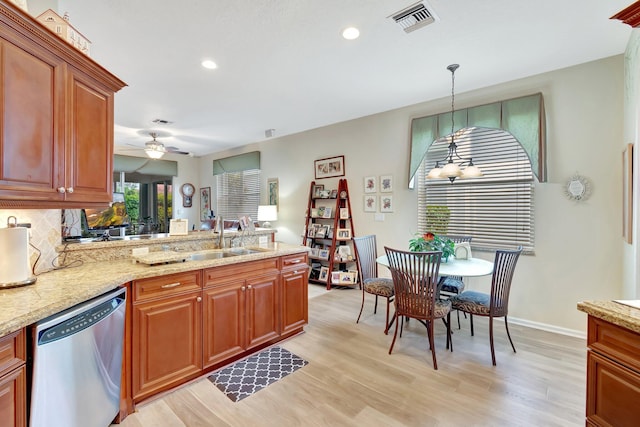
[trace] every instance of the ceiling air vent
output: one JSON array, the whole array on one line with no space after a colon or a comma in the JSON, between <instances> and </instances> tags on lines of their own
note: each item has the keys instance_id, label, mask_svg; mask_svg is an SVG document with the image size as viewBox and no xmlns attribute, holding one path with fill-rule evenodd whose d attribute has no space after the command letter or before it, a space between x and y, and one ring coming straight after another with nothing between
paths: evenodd
<instances>
[{"instance_id":1,"label":"ceiling air vent","mask_svg":"<svg viewBox=\"0 0 640 427\"><path fill-rule=\"evenodd\" d=\"M420 2L412 5L392 15L391 18L407 33L411 32L418 29L435 22L436 18L434 14L429 10L423 2Z\"/></svg>"}]
</instances>

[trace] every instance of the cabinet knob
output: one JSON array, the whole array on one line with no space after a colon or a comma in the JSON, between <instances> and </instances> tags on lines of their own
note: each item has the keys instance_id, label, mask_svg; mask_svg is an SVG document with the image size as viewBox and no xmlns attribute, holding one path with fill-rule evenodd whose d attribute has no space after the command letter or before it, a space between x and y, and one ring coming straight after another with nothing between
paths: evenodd
<instances>
[{"instance_id":1,"label":"cabinet knob","mask_svg":"<svg viewBox=\"0 0 640 427\"><path fill-rule=\"evenodd\" d=\"M59 193L64 194L66 191L67 190L63 187L58 187L57 190Z\"/></svg>"},{"instance_id":2,"label":"cabinet knob","mask_svg":"<svg viewBox=\"0 0 640 427\"><path fill-rule=\"evenodd\" d=\"M198 296L196 300L197 302L201 302L202 301L202 297Z\"/></svg>"},{"instance_id":3,"label":"cabinet knob","mask_svg":"<svg viewBox=\"0 0 640 427\"><path fill-rule=\"evenodd\" d=\"M68 193L72 193L74 192L74 188L72 187L68 187L67 190Z\"/></svg>"},{"instance_id":4,"label":"cabinet knob","mask_svg":"<svg viewBox=\"0 0 640 427\"><path fill-rule=\"evenodd\" d=\"M242 286L241 289L242 293L243 292L246 290L245 286Z\"/></svg>"},{"instance_id":5,"label":"cabinet knob","mask_svg":"<svg viewBox=\"0 0 640 427\"><path fill-rule=\"evenodd\" d=\"M249 284L247 287L248 290L251 290L252 288L251 284L250 286Z\"/></svg>"}]
</instances>

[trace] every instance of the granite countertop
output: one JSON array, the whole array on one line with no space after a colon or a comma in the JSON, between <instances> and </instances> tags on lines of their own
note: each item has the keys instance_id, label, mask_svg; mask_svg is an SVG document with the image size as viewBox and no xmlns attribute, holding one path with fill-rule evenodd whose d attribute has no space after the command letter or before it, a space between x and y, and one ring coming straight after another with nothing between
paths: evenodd
<instances>
[{"instance_id":1,"label":"granite countertop","mask_svg":"<svg viewBox=\"0 0 640 427\"><path fill-rule=\"evenodd\" d=\"M640 309L627 305L613 301L586 301L577 303L577 309L595 317L640 334Z\"/></svg>"},{"instance_id":2,"label":"granite countertop","mask_svg":"<svg viewBox=\"0 0 640 427\"><path fill-rule=\"evenodd\" d=\"M133 259L85 263L80 266L61 269L39 275L35 284L24 287L0 290L0 337L106 292L132 280L219 266L263 259L309 251L307 247L276 242L261 246L259 251L251 254L215 259L179 262L151 266L135 262Z\"/></svg>"}]
</instances>

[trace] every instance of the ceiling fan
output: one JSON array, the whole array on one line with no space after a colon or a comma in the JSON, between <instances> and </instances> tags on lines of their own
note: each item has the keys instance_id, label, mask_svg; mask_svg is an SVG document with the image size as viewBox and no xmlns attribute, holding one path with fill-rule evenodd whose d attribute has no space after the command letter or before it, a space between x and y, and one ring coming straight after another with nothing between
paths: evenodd
<instances>
[{"instance_id":1,"label":"ceiling fan","mask_svg":"<svg viewBox=\"0 0 640 427\"><path fill-rule=\"evenodd\" d=\"M145 142L145 147L144 149L147 156L153 159L160 159L165 153L169 153L185 155L193 156L191 152L182 151L176 147L170 146L166 146L162 143L156 140L157 136L157 132L149 132L149 134L152 138L152 141Z\"/></svg>"}]
</instances>

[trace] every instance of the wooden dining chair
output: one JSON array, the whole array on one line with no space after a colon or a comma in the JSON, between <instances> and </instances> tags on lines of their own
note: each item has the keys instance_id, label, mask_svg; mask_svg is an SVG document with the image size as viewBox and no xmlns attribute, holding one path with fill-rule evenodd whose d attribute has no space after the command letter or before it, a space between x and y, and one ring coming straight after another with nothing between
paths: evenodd
<instances>
[{"instance_id":1,"label":"wooden dining chair","mask_svg":"<svg viewBox=\"0 0 640 427\"><path fill-rule=\"evenodd\" d=\"M360 281L362 292L362 302L359 314L356 323L359 323L360 318L363 311L365 299L365 294L375 295L374 314L377 312L378 297L384 297L386 300L386 316L384 333L388 335L389 323L390 303L393 301L394 295L393 279L378 277L378 266L376 262L377 254L376 235L367 235L365 236L351 238L355 246L356 259L360 274Z\"/></svg>"},{"instance_id":2,"label":"wooden dining chair","mask_svg":"<svg viewBox=\"0 0 640 427\"><path fill-rule=\"evenodd\" d=\"M470 321L471 335L474 336L473 317L475 315L489 317L489 330L492 361L493 365L496 365L493 330L493 319L497 317L504 317L504 322L508 338L515 354L516 350L510 335L507 320L509 295L516 264L522 251L521 247L516 250L496 250L490 294L474 291L464 291L458 295L451 297L452 308L461 311L469 313Z\"/></svg>"},{"instance_id":3,"label":"wooden dining chair","mask_svg":"<svg viewBox=\"0 0 640 427\"><path fill-rule=\"evenodd\" d=\"M393 280L395 296L394 301L395 309L394 318L396 322L394 336L389 351L390 355L392 351L396 340L399 324L401 337L405 318L412 318L416 319L426 326L428 335L430 349L432 353L433 367L437 370L436 352L434 342L434 322L438 319L444 319L447 330L446 348L454 349L451 340L450 316L451 306L450 300L441 300L437 298L437 288L438 274L442 251L416 252L408 252L385 247L387 257Z\"/></svg>"},{"instance_id":4,"label":"wooden dining chair","mask_svg":"<svg viewBox=\"0 0 640 427\"><path fill-rule=\"evenodd\" d=\"M439 279L438 285L440 289L440 296L446 298L459 294L464 291L465 285L462 276L441 276ZM451 240L455 243L471 242L473 236L465 236L443 235L442 238L447 238ZM458 329L461 327L459 311L456 310L457 317Z\"/></svg>"}]
</instances>

